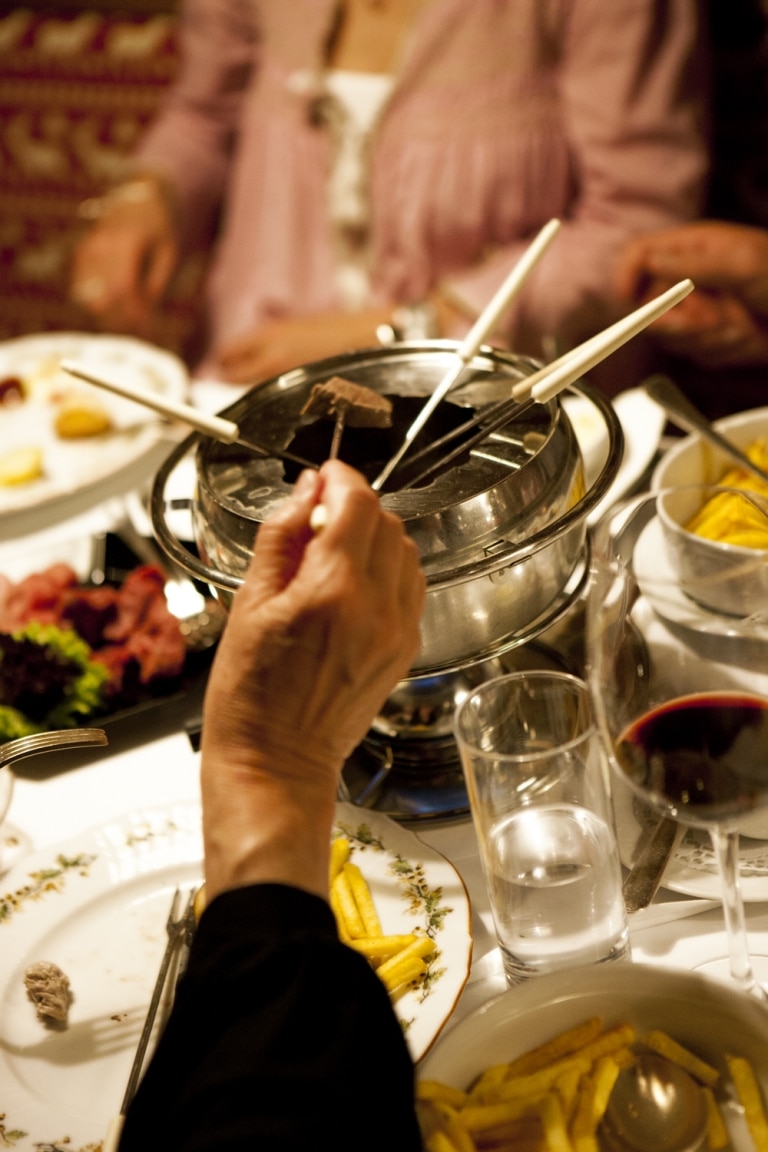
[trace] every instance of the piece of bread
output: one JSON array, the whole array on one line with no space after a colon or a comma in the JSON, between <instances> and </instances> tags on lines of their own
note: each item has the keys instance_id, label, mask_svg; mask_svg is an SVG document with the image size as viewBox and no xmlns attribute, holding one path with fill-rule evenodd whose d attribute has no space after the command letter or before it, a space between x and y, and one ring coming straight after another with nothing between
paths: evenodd
<instances>
[{"instance_id":1,"label":"piece of bread","mask_svg":"<svg viewBox=\"0 0 768 1152\"><path fill-rule=\"evenodd\" d=\"M33 446L23 446L0 455L0 486L8 487L24 484L40 478L43 474L43 455L40 448Z\"/></svg>"},{"instance_id":2,"label":"piece of bread","mask_svg":"<svg viewBox=\"0 0 768 1152\"><path fill-rule=\"evenodd\" d=\"M112 419L105 407L89 397L73 396L61 402L54 420L54 430L61 439L72 439L85 438L99 435L112 429Z\"/></svg>"}]
</instances>

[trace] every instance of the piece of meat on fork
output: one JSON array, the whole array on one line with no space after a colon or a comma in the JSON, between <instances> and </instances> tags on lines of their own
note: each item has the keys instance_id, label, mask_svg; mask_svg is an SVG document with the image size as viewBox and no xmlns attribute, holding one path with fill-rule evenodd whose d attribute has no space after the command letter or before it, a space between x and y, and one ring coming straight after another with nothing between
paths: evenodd
<instances>
[{"instance_id":1,"label":"piece of meat on fork","mask_svg":"<svg viewBox=\"0 0 768 1152\"><path fill-rule=\"evenodd\" d=\"M372 427L383 428L390 427L392 422L392 403L388 398L367 387L355 383L339 376L335 376L327 381L314 385L301 411L302 415L332 418L335 422L329 456L331 460L337 457L344 427Z\"/></svg>"}]
</instances>

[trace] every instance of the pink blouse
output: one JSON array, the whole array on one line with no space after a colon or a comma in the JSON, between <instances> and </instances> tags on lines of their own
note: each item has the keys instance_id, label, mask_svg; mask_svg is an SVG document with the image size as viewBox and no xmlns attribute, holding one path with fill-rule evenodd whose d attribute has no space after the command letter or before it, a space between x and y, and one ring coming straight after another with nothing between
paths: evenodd
<instances>
[{"instance_id":1,"label":"pink blouse","mask_svg":"<svg viewBox=\"0 0 768 1152\"><path fill-rule=\"evenodd\" d=\"M612 276L616 253L631 235L693 217L700 209L707 170L699 22L695 0L433 0L423 8L404 46L395 84L371 142L370 179L375 301L382 304L418 301L440 282L476 313L483 308L536 231L552 216L565 224L510 315L509 334L513 349L541 356L543 338L554 337L562 350L613 319ZM318 111L323 46L332 22L335 0L186 0L183 19L184 70L163 111L141 146L139 162L169 175L178 191L188 239L200 239L218 211L222 212L210 284L211 346L224 344L270 318L338 308L327 198L331 143Z\"/></svg>"}]
</instances>

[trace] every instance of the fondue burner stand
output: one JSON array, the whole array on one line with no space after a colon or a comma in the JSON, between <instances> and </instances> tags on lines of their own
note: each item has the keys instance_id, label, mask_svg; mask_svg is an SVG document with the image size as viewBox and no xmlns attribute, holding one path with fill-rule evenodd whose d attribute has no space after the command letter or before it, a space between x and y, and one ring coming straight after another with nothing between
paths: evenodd
<instances>
[{"instance_id":1,"label":"fondue burner stand","mask_svg":"<svg viewBox=\"0 0 768 1152\"><path fill-rule=\"evenodd\" d=\"M588 569L588 517L606 493L620 466L624 439L612 404L584 383L570 389L591 402L607 431L605 456L597 477L587 479L574 429L560 400L517 406L499 427L498 406L510 398L511 386L539 368L536 361L483 348L466 367L461 383L443 399L380 495L384 505L400 516L417 547L427 583L419 652L407 678L397 686L366 737L345 766L343 780L351 800L407 822L465 817L469 804L451 724L456 705L480 682L510 670L536 668L580 671L550 639L581 597ZM372 481L401 444L406 430L455 361L457 345L446 340L373 349L314 363L257 386L222 413L238 425L242 439L265 447L265 454L193 435L175 447L154 480L150 511L157 540L170 557L228 606L251 560L254 535L266 514L290 494L298 472L297 457L320 464L328 455L334 422L301 413L314 385L338 376L387 396L393 406L392 428L347 428L340 455ZM190 500L194 551L174 535L166 521L166 488L177 465L195 449L196 489ZM480 420L488 425L482 442L463 426Z\"/></svg>"},{"instance_id":2,"label":"fondue burner stand","mask_svg":"<svg viewBox=\"0 0 768 1152\"><path fill-rule=\"evenodd\" d=\"M453 733L453 713L467 694L484 681L509 672L537 670L560 671L583 677L584 668L581 652L581 610L578 602L554 624L550 631L495 658L462 670L402 682L391 696L367 736L344 765L343 786L350 801L374 809L404 823L464 819L469 813L469 802L458 749Z\"/></svg>"}]
</instances>

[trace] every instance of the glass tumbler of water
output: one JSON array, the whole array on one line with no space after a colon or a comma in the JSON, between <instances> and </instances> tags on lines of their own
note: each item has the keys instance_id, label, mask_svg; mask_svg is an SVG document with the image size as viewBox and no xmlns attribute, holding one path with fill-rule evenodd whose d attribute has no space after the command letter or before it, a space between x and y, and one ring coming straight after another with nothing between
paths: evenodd
<instances>
[{"instance_id":1,"label":"glass tumbler of water","mask_svg":"<svg viewBox=\"0 0 768 1152\"><path fill-rule=\"evenodd\" d=\"M629 935L622 889L622 874L614 828L607 762L593 718L588 689L579 678L563 673L533 671L513 673L489 680L471 692L457 709L454 722L491 908L509 985L532 976L580 965L613 961L629 956Z\"/></svg>"}]
</instances>

